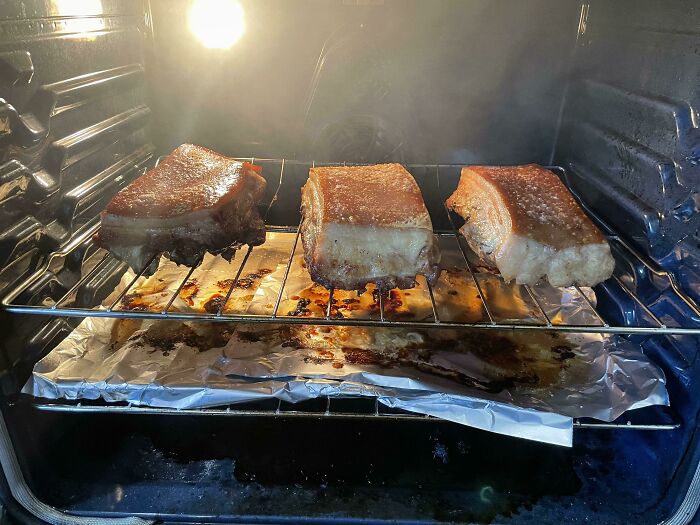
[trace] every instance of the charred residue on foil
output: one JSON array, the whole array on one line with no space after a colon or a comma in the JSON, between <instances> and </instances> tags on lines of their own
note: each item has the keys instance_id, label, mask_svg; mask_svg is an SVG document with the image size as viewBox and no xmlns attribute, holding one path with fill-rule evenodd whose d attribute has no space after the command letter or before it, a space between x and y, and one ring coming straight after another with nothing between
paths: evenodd
<instances>
[{"instance_id":1,"label":"charred residue on foil","mask_svg":"<svg viewBox=\"0 0 700 525\"><path fill-rule=\"evenodd\" d=\"M183 303L191 310L206 312L211 314L230 309L240 309L246 305L252 300L261 280L273 271L268 268L263 267L243 274L238 279L228 278L214 280L207 279L206 271L189 279L182 285L177 293L177 298L182 302L174 301L169 308L170 311L177 311L182 308ZM134 291L125 295L121 301L121 309L131 311L161 311L175 292L179 281L182 277L182 273L176 269L168 267L166 262L164 269L160 268L155 275L135 287ZM223 261L212 257L210 264L217 264L224 265ZM232 291L228 304L223 304L230 289Z\"/></svg>"},{"instance_id":2,"label":"charred residue on foil","mask_svg":"<svg viewBox=\"0 0 700 525\"><path fill-rule=\"evenodd\" d=\"M203 309L208 313L217 313L221 309L222 309L225 302L225 296L217 293L211 296L203 305Z\"/></svg>"},{"instance_id":3,"label":"charred residue on foil","mask_svg":"<svg viewBox=\"0 0 700 525\"><path fill-rule=\"evenodd\" d=\"M410 338L402 330L388 328L334 327L318 327L301 326L283 328L284 341L281 346L308 350L303 362L318 365L331 365L338 370L346 365L359 366L370 365L385 368L411 368L481 390L493 393L520 386L531 388L549 388L561 381L563 374L575 374L579 366L576 350L556 334L530 334L500 335L478 331L456 331L447 333L427 330L412 331ZM473 376L443 364L446 355L459 356L471 356L479 365L479 373Z\"/></svg>"},{"instance_id":4,"label":"charred residue on foil","mask_svg":"<svg viewBox=\"0 0 700 525\"><path fill-rule=\"evenodd\" d=\"M250 272L240 277L236 280L232 278L217 281L216 285L223 290L227 290L233 286L233 289L252 289L257 288L260 280L265 276L273 272L272 270L267 268L261 268L254 272Z\"/></svg>"},{"instance_id":5,"label":"charred residue on foil","mask_svg":"<svg viewBox=\"0 0 700 525\"><path fill-rule=\"evenodd\" d=\"M373 284L369 284L361 294L355 291L335 290L331 299L329 289L317 284L312 284L288 298L292 305L287 311L286 316L319 317L325 317L327 310L331 319L358 318L378 318L382 300L384 304L384 314L387 318L407 320L424 318L427 310L427 302L419 308L417 299L412 299L420 294L415 288L408 290L393 289L385 292L380 301L380 292ZM329 298L331 302L330 309L328 309ZM420 284L416 284L416 288L420 288Z\"/></svg>"},{"instance_id":6,"label":"charred residue on foil","mask_svg":"<svg viewBox=\"0 0 700 525\"><path fill-rule=\"evenodd\" d=\"M180 345L193 348L200 352L204 352L214 348L220 348L226 345L234 333L234 327L228 324L220 323L211 323L199 325L195 328L186 323L168 321L151 325L147 331L135 333L127 340L136 347L147 347L149 353L161 352L166 357Z\"/></svg>"},{"instance_id":7,"label":"charred residue on foil","mask_svg":"<svg viewBox=\"0 0 700 525\"><path fill-rule=\"evenodd\" d=\"M125 295L122 299L120 305L122 310L133 311L147 311L151 309L151 305L145 300L142 293L138 292L134 292Z\"/></svg>"},{"instance_id":8,"label":"charred residue on foil","mask_svg":"<svg viewBox=\"0 0 700 525\"><path fill-rule=\"evenodd\" d=\"M197 278L192 278L185 283L182 287L179 293L179 297L184 301L190 306L194 306L194 299L199 291L199 286Z\"/></svg>"}]
</instances>

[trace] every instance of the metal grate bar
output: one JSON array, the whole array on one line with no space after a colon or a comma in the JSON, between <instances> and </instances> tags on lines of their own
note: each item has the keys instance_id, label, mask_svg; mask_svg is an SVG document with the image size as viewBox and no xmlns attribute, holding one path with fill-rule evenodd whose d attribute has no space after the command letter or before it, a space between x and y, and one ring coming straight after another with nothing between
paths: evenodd
<instances>
[{"instance_id":1,"label":"metal grate bar","mask_svg":"<svg viewBox=\"0 0 700 525\"><path fill-rule=\"evenodd\" d=\"M63 401L35 403L33 406L39 410L53 412L88 413L114 413L136 415L212 416L227 417L247 417L351 419L372 420L377 419L388 420L417 421L450 424L450 421L431 416L394 409L384 409L377 399L364 401L361 409L349 410L344 411L336 408L331 397L326 396L325 408L318 410L304 410L299 406L277 400L273 409L247 408L245 402L241 405L229 405L225 407L194 409L181 409L126 405L94 404L85 404L81 402ZM678 416L672 412L657 423L634 423L626 419L610 422L574 419L573 424L574 428L608 430L612 429L627 430L672 430L682 427Z\"/></svg>"},{"instance_id":2,"label":"metal grate bar","mask_svg":"<svg viewBox=\"0 0 700 525\"><path fill-rule=\"evenodd\" d=\"M231 296L233 291L238 283L240 276L254 247L249 246L244 257L242 262L238 269L233 282L230 286L224 299L224 300L217 310L216 317L221 317L224 308Z\"/></svg>"},{"instance_id":3,"label":"metal grate bar","mask_svg":"<svg viewBox=\"0 0 700 525\"><path fill-rule=\"evenodd\" d=\"M334 287L331 287L329 291L329 296L328 301L326 307L325 318L328 320L332 319L331 318L331 313L333 300L334 292Z\"/></svg>"},{"instance_id":4,"label":"metal grate bar","mask_svg":"<svg viewBox=\"0 0 700 525\"><path fill-rule=\"evenodd\" d=\"M280 169L279 182L272 199L271 200L263 217L263 220L266 221L268 215L273 205L277 200L278 195L279 191L282 186L284 173L285 163L285 159L282 159ZM251 159L251 164L255 164L254 163L255 158Z\"/></svg>"},{"instance_id":5,"label":"metal grate bar","mask_svg":"<svg viewBox=\"0 0 700 525\"><path fill-rule=\"evenodd\" d=\"M599 313L596 308L587 295L581 289L577 284L575 288L581 297L582 296L602 325L607 327L609 325L605 320Z\"/></svg>"},{"instance_id":6,"label":"metal grate bar","mask_svg":"<svg viewBox=\"0 0 700 525\"><path fill-rule=\"evenodd\" d=\"M431 285L426 280L426 283L429 294L431 301L431 305L433 314L433 318L435 322L436 323L440 323L440 319L439 318L437 305L434 297L434 293Z\"/></svg>"},{"instance_id":7,"label":"metal grate bar","mask_svg":"<svg viewBox=\"0 0 700 525\"><path fill-rule=\"evenodd\" d=\"M595 305L580 288L576 289L601 324L581 325L553 324L539 299L530 286L525 288L542 315L545 322L525 323L514 321L496 321L476 270L470 261L468 251L458 231L452 214L444 207L451 229L449 233L436 233L436 235L449 236L456 242L487 317L477 322L453 322L439 319L439 300L431 286L427 286L433 313L433 320L410 321L391 318L385 310L386 295L378 292L379 320L375 315L368 318L339 318L331 316L335 290L329 290L329 298L324 315L317 317L296 317L280 316L279 310L299 242L300 227L267 227L268 232L296 233L280 286L280 290L274 302L274 309L271 314L261 315L224 313L225 306L232 294L254 248L249 247L238 269L233 283L229 288L224 302L215 313L171 310L172 305L192 273L192 268L170 299L165 310L160 311L115 309L145 273L145 269L133 278L107 309L78 308L71 303L71 297L101 269L112 260L110 253L104 256L52 306L45 306L21 303L19 299L25 291L46 274L54 260L64 258L88 246L93 234L99 229L97 223L86 228L85 233L71 241L53 255L33 274L25 281L16 287L1 301L7 311L28 314L57 315L75 317L96 317L228 321L259 323L274 323L361 326L389 326L409 328L468 328L506 330L545 330L567 332L637 334L665 334L700 335L700 327L693 325L685 327L666 326L619 277L612 277L618 284L655 324L640 322L645 326L610 326L596 309ZM304 163L279 159L279 183L268 207L268 212L282 189L285 175L285 166L291 163L315 166L316 162ZM610 239L618 250L628 250L627 256L641 257L615 236L611 234ZM422 168L434 168L439 188L440 166L423 164ZM649 270L657 274L665 273L657 271L640 258ZM147 262L146 268L156 261L155 257ZM255 250L265 250L264 246Z\"/></svg>"},{"instance_id":8,"label":"metal grate bar","mask_svg":"<svg viewBox=\"0 0 700 525\"><path fill-rule=\"evenodd\" d=\"M276 301L272 315L272 318L277 318L278 311L286 283L294 257L300 234L301 228L301 223L297 229L295 238L286 267L283 279L280 285L280 289Z\"/></svg>"},{"instance_id":9,"label":"metal grate bar","mask_svg":"<svg viewBox=\"0 0 700 525\"><path fill-rule=\"evenodd\" d=\"M552 324L551 320L538 299L532 289L529 285L524 285L524 287L527 291L531 298L535 303L546 321L547 326L551 328Z\"/></svg>"},{"instance_id":10,"label":"metal grate bar","mask_svg":"<svg viewBox=\"0 0 700 525\"><path fill-rule=\"evenodd\" d=\"M657 324L659 328L666 328L666 325L653 313L635 293L629 288L615 275L613 275L613 279L625 290L626 290L633 299L644 311L647 315L651 317L653 321Z\"/></svg>"},{"instance_id":11,"label":"metal grate bar","mask_svg":"<svg viewBox=\"0 0 700 525\"><path fill-rule=\"evenodd\" d=\"M199 263L189 269L186 275L180 283L175 291L162 311L163 314L167 314L168 311L177 297L178 297L182 289L186 283L190 278L192 274L198 265Z\"/></svg>"},{"instance_id":12,"label":"metal grate bar","mask_svg":"<svg viewBox=\"0 0 700 525\"><path fill-rule=\"evenodd\" d=\"M150 265L154 262L158 255L154 255L146 264L142 270L132 279L126 287L110 305L107 310L109 312L113 311L115 306L125 297L128 292L134 285L144 274Z\"/></svg>"}]
</instances>

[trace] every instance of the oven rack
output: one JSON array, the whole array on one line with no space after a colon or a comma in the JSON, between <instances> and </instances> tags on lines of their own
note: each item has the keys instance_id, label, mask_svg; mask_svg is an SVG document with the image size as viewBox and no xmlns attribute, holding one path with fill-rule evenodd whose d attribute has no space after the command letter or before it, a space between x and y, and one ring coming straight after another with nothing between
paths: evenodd
<instances>
[{"instance_id":1,"label":"oven rack","mask_svg":"<svg viewBox=\"0 0 700 525\"><path fill-rule=\"evenodd\" d=\"M118 308L119 303L133 288L144 272L137 274L108 307L99 309L71 304L78 290L85 286L101 270L121 264L125 272L126 266L110 253L92 246L91 239L99 229L99 222L95 221L87 226L61 249L50 256L43 267L10 292L2 301L4 308L12 313L75 317L95 317L260 323L424 328L514 330L542 330L575 333L633 334L662 335L700 335L699 326L669 326L652 311L627 283L630 276L616 273L610 281L623 292L639 311L635 325L610 324L580 288L574 287L589 306L597 324L580 325L564 324L551 320L530 286L521 287L539 311L539 322L528 319L503 322L495 318L482 290L474 263L470 261L470 250L458 232L455 216L442 204L439 213L445 213L441 223L449 224L449 230L436 231L436 235L454 238L459 246L465 267L477 290L486 318L477 322L456 322L440 319L433 289L427 285L432 307L432 318L428 320L405 320L390 318L385 314L385 296L379 294L379 318L334 318L331 313L334 290L330 288L324 316L312 317L299 317L284 315L279 312L285 286L300 237L300 227L267 226L268 232L285 232L294 234L294 240L272 313L268 315L224 312L223 308L236 287L252 251L264 249L264 245L256 248L249 247L245 252L224 300L216 312L177 311L170 308L196 268L190 268L168 301L166 307L160 311L122 310ZM44 278L54 259L66 259L75 253L90 254L85 257L80 279L55 302L43 300L38 304L31 303L37 299L30 291ZM666 280L680 299L700 318L700 309L677 285L672 275L657 268L627 243L585 205L576 193L571 191L577 199L606 235L614 252L620 253L657 277ZM279 179L273 179L276 190L269 202L265 218L279 199L281 188L286 185L296 185L289 190L299 192L299 179L287 182L285 167L294 166L302 171L316 165L342 165L346 163L323 163L269 159L246 158L242 160L265 165L279 166ZM447 164L407 164L408 171L421 170L423 183L433 184L434 188L421 187L424 193L437 194L440 201L445 200L440 190L440 170L458 169L461 165ZM567 185L571 189L565 170L558 167L550 167ZM431 215L437 212L434 206Z\"/></svg>"},{"instance_id":2,"label":"oven rack","mask_svg":"<svg viewBox=\"0 0 700 525\"><path fill-rule=\"evenodd\" d=\"M442 423L450 423L448 420L389 407L382 404L375 398L354 398L350 397L336 398L327 396L293 404L279 399L270 399L208 408L186 409L141 406L124 403L106 403L101 401L37 400L32 403L33 407L41 411L86 414L98 414L102 413L130 415L193 416L296 418L382 420L387 421L412 421ZM681 427L680 417L669 407L654 406L627 412L611 423L588 418L574 418L573 423L574 428L606 430L673 430Z\"/></svg>"}]
</instances>

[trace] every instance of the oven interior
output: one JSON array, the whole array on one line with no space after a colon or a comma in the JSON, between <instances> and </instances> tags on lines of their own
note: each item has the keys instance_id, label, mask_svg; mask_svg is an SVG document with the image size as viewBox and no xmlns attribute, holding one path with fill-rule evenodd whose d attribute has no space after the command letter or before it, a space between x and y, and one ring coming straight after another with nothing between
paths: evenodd
<instances>
[{"instance_id":1,"label":"oven interior","mask_svg":"<svg viewBox=\"0 0 700 525\"><path fill-rule=\"evenodd\" d=\"M84 265L94 254L84 237L111 196L180 143L193 142L231 156L261 159L270 188L278 189L266 223L294 230L299 222L299 192L311 161L369 163L394 161L416 166L537 163L563 167L568 185L616 241L616 281L596 286L600 313L610 326L653 327L627 336L665 371L672 409L638 410L609 426L577 420L572 448L562 448L489 433L430 418L418 418L359 399L320 399L295 405L266 401L207 412L107 411L98 403L53 408L19 392L35 364L76 326L81 318L2 312L2 410L26 481L38 499L71 514L102 517L136 515L152 520L204 522L338 522L609 523L660 523L674 515L686 498L700 455L696 442L699 335L692 330L700 328L700 136L697 111L700 74L700 7L691 2L515 1L241 0L246 32L229 50L207 49L188 28L189 0L65 2L28 0L0 6L0 285L5 295L45 264L47 272L23 294L34 304L61 298L85 277ZM116 267L79 289L95 304L115 284ZM456 184L457 171L444 168L437 175L443 190Z\"/></svg>"}]
</instances>

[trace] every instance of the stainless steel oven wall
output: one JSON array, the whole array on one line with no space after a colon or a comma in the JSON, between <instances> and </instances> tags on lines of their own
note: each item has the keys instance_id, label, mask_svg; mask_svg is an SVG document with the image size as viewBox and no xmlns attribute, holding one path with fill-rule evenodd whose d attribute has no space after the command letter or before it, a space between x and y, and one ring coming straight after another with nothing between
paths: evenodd
<instances>
[{"instance_id":1,"label":"stainless steel oven wall","mask_svg":"<svg viewBox=\"0 0 700 525\"><path fill-rule=\"evenodd\" d=\"M556 158L575 174L573 186L585 192L586 201L597 209L606 220L657 263L671 269L687 263L676 277L700 301L700 273L697 266L700 255L700 132L698 128L700 100L700 31L700 4L691 1L673 2L662 5L650 0L636 1L629 0L620 2L595 1L585 5L586 20L581 25L575 68L567 96Z\"/></svg>"},{"instance_id":2,"label":"stainless steel oven wall","mask_svg":"<svg viewBox=\"0 0 700 525\"><path fill-rule=\"evenodd\" d=\"M575 65L567 95L555 160L571 172L571 185L597 213L648 259L646 268L619 258L617 267L628 274L626 278L655 314L671 326L679 320L700 322L688 303L700 304L700 133L698 129L700 100L700 4L692 1L661 3L645 0L601 1L586 3L577 46ZM651 338L642 343L648 351L658 353L660 362L666 362L684 388L697 389L698 369L693 366L700 350L700 338ZM672 297L674 286L684 291L686 302Z\"/></svg>"},{"instance_id":3,"label":"stainless steel oven wall","mask_svg":"<svg viewBox=\"0 0 700 525\"><path fill-rule=\"evenodd\" d=\"M545 1L347 0L241 0L246 31L228 50L208 49L190 33L186 16L190 2L183 0L151 0L157 60L148 71L153 90L154 132L158 148L167 150L189 139L231 155L325 160L366 161L522 163L549 162L569 59L574 46L580 6L572 1L549 2Z\"/></svg>"},{"instance_id":4,"label":"stainless steel oven wall","mask_svg":"<svg viewBox=\"0 0 700 525\"><path fill-rule=\"evenodd\" d=\"M35 269L50 252L59 250L85 225L94 220L107 199L133 178L152 154L147 132L150 116L144 84L144 41L151 34L146 29L142 2L107 0L66 1L22 0L0 4L0 293ZM4 316L2 341L8 361L5 365L30 363L52 341L71 328L64 320L42 318L14 323ZM81 261L68 258L47 272L44 282L47 288L60 289L71 285Z\"/></svg>"},{"instance_id":5,"label":"stainless steel oven wall","mask_svg":"<svg viewBox=\"0 0 700 525\"><path fill-rule=\"evenodd\" d=\"M623 235L648 260L645 266L618 257L618 270L652 311L670 326L680 320L700 324L690 305L700 303L700 138L698 109L700 105L700 6L696 1L656 2L652 0L594 1L585 4L572 74L565 105L554 162L565 167L571 175L571 185L596 212ZM693 432L697 427L700 372L697 362L700 350L699 337L655 337L636 338L641 347L666 371L670 396L688 431L667 437L649 436L650 451L677 486L684 492L697 465L700 454ZM673 450L690 450L684 458L674 457ZM687 300L679 300L674 287L684 292ZM636 448L636 441L626 440L625 448Z\"/></svg>"}]
</instances>

